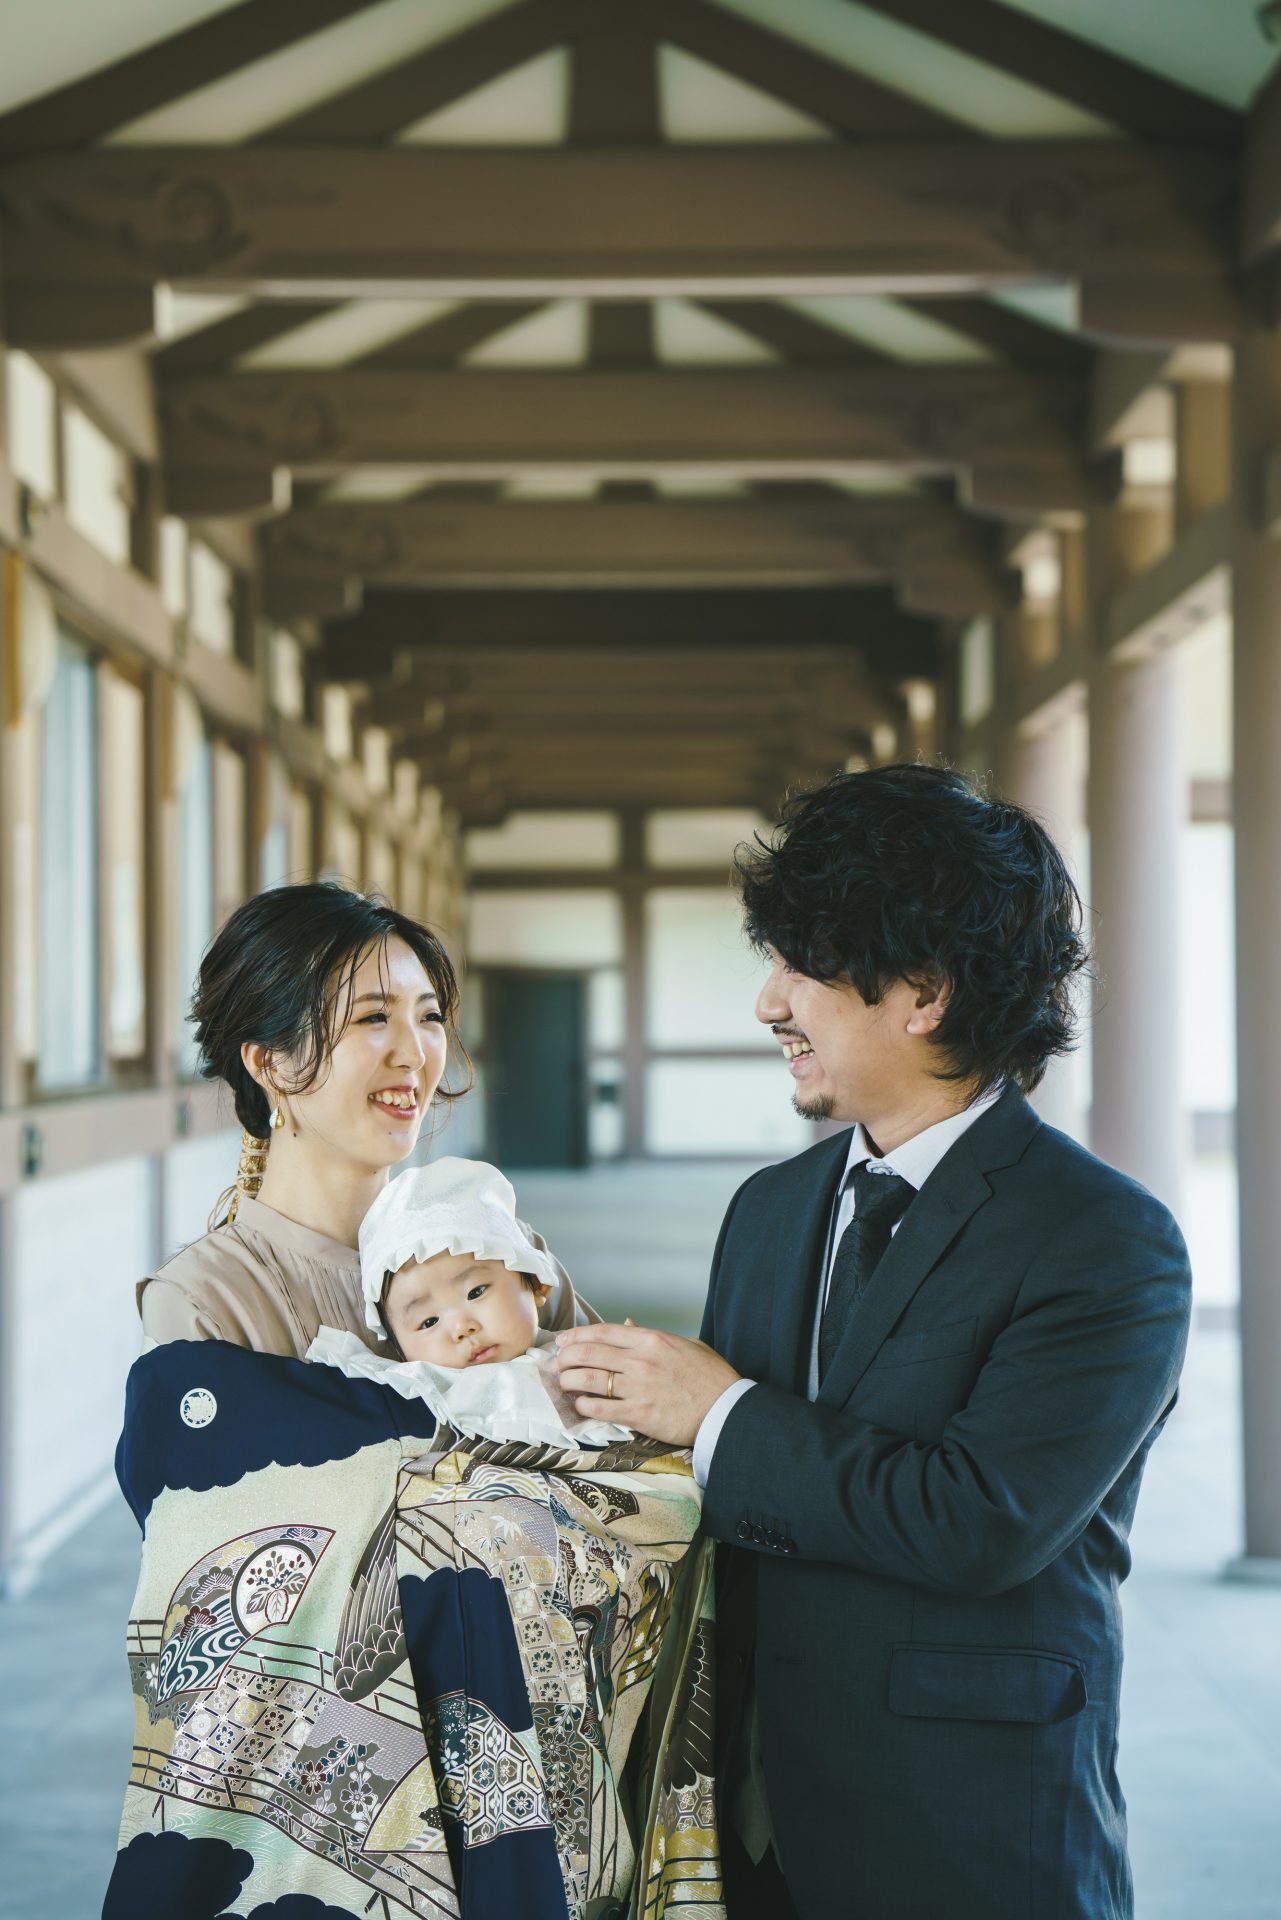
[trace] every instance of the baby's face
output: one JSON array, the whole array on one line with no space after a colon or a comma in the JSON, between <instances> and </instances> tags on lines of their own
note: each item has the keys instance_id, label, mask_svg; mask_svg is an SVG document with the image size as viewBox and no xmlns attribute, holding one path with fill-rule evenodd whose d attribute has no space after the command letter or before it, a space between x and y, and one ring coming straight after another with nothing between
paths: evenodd
<instances>
[{"instance_id":1,"label":"baby's face","mask_svg":"<svg viewBox=\"0 0 1281 1920\"><path fill-rule=\"evenodd\" d=\"M549 1290L545 1284L532 1289L523 1277L496 1261L481 1261L469 1253L455 1255L446 1251L396 1271L383 1298L385 1319L405 1358L448 1368L458 1368L513 1359L533 1346L538 1327L538 1309Z\"/></svg>"}]
</instances>

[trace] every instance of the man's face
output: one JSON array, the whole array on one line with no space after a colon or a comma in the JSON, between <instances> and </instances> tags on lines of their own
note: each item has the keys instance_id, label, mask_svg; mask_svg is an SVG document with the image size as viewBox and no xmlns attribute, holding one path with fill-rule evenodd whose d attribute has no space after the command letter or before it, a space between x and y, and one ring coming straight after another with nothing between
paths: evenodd
<instances>
[{"instance_id":1,"label":"man's face","mask_svg":"<svg viewBox=\"0 0 1281 1920\"><path fill-rule=\"evenodd\" d=\"M446 1251L396 1271L387 1289L383 1308L390 1329L405 1358L454 1369L513 1359L533 1346L538 1327L538 1307L549 1289L530 1286L522 1275L506 1268L500 1261L479 1261L471 1252L456 1255Z\"/></svg>"},{"instance_id":2,"label":"man's face","mask_svg":"<svg viewBox=\"0 0 1281 1920\"><path fill-rule=\"evenodd\" d=\"M767 951L771 969L756 1002L757 1019L770 1026L783 1049L793 1084L793 1107L803 1118L866 1121L893 1103L896 1089L901 1093L905 1077L922 1072L920 1034L928 1029L921 1016L919 991L905 982L895 983L875 1006L869 1006L852 985L820 982L790 969L772 948Z\"/></svg>"}]
</instances>

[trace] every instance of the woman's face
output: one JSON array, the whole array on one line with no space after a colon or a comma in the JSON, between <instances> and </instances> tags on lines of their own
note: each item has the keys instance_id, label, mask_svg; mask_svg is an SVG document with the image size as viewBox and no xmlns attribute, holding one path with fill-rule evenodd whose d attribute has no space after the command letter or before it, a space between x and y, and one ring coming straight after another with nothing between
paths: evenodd
<instances>
[{"instance_id":1,"label":"woman's face","mask_svg":"<svg viewBox=\"0 0 1281 1920\"><path fill-rule=\"evenodd\" d=\"M284 1093L285 1127L296 1131L299 1145L312 1144L377 1171L399 1163L414 1149L426 1111L445 1068L448 1040L435 987L417 955L405 941L395 937L363 959L353 978L348 1020L313 1088L291 1095L287 1066L271 1076Z\"/></svg>"}]
</instances>

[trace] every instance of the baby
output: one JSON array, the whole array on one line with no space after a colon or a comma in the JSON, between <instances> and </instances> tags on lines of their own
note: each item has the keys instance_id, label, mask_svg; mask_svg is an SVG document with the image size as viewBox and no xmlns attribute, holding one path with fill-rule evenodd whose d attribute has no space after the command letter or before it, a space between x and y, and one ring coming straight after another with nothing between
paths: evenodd
<instances>
[{"instance_id":1,"label":"baby","mask_svg":"<svg viewBox=\"0 0 1281 1920\"><path fill-rule=\"evenodd\" d=\"M370 1210L359 1236L367 1324L390 1338L398 1358L453 1369L514 1360L535 1345L539 1330L539 1310L558 1283L554 1266L528 1239L516 1218L514 1191L502 1175L487 1164L450 1158L425 1169L408 1172L389 1185Z\"/></svg>"},{"instance_id":2,"label":"baby","mask_svg":"<svg viewBox=\"0 0 1281 1920\"><path fill-rule=\"evenodd\" d=\"M376 1379L408 1397L418 1397L456 1430L486 1438L561 1446L605 1445L632 1438L627 1428L581 1419L559 1390L553 1369L555 1336L540 1331L539 1311L562 1281L553 1260L535 1246L516 1216L515 1191L499 1171L486 1163L450 1157L400 1175L381 1192L362 1224L359 1237L366 1323L390 1348L385 1359L351 1335L323 1326L306 1357L341 1367L350 1376Z\"/></svg>"}]
</instances>

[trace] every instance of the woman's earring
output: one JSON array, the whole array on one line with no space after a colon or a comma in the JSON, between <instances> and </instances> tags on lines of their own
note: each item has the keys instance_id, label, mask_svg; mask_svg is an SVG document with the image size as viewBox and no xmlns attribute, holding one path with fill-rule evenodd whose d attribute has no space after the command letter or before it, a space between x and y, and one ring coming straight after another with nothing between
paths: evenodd
<instances>
[{"instance_id":1,"label":"woman's earring","mask_svg":"<svg viewBox=\"0 0 1281 1920\"><path fill-rule=\"evenodd\" d=\"M278 1101L269 1118L269 1126L273 1132L282 1128L285 1122L285 1118L282 1106Z\"/></svg>"}]
</instances>

